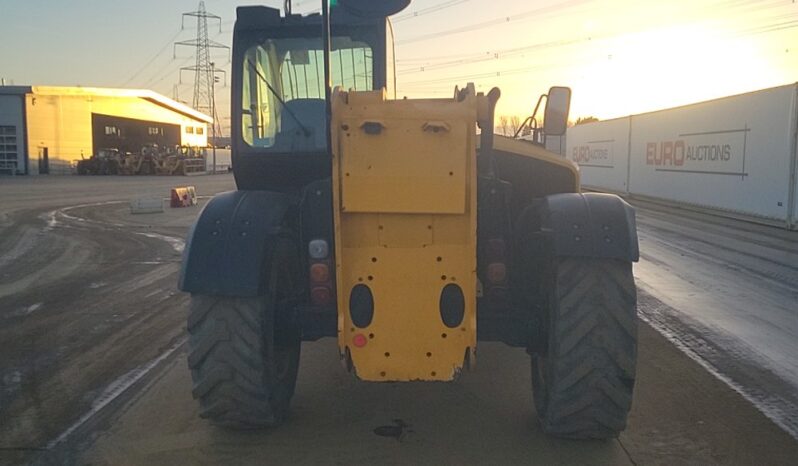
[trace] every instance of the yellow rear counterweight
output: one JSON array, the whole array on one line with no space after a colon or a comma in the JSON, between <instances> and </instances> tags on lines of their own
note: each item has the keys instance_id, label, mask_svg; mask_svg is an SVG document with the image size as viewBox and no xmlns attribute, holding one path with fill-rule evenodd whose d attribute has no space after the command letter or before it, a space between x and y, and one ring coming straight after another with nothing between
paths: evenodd
<instances>
[{"instance_id":1,"label":"yellow rear counterweight","mask_svg":"<svg viewBox=\"0 0 798 466\"><path fill-rule=\"evenodd\" d=\"M370 381L453 380L466 360L473 361L476 338L476 126L478 97L471 93L460 99L386 100L383 92L335 92L333 98L333 192L336 250L339 349L361 379Z\"/></svg>"}]
</instances>

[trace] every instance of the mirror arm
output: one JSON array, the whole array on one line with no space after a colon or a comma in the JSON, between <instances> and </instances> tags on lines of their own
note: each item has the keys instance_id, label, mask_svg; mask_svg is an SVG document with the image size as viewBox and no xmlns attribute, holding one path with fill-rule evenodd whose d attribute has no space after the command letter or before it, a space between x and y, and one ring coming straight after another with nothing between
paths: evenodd
<instances>
[{"instance_id":1,"label":"mirror arm","mask_svg":"<svg viewBox=\"0 0 798 466\"><path fill-rule=\"evenodd\" d=\"M535 120L540 107L542 102L544 98L548 99L548 94L541 94L534 109L533 113L531 117L532 120Z\"/></svg>"},{"instance_id":2,"label":"mirror arm","mask_svg":"<svg viewBox=\"0 0 798 466\"><path fill-rule=\"evenodd\" d=\"M514 138L517 138L522 128L529 122L530 124L535 121L536 116L538 112L543 99L549 96L546 94L541 94L537 102L532 115L526 118L523 123L515 133Z\"/></svg>"},{"instance_id":3,"label":"mirror arm","mask_svg":"<svg viewBox=\"0 0 798 466\"><path fill-rule=\"evenodd\" d=\"M515 133L513 137L514 139L519 137L518 136L522 131L528 124L531 125L531 122L533 118L533 116L528 116L518 128Z\"/></svg>"}]
</instances>

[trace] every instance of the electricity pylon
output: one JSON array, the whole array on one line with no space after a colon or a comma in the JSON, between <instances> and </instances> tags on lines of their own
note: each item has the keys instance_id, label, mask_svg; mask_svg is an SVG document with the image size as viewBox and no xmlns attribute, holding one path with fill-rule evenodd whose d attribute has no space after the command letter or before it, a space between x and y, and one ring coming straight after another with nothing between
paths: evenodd
<instances>
[{"instance_id":1,"label":"electricity pylon","mask_svg":"<svg viewBox=\"0 0 798 466\"><path fill-rule=\"evenodd\" d=\"M176 57L176 46L195 46L195 66L180 68L180 82L182 83L182 71L194 71L194 86L192 107L198 111L211 115L214 121L213 126L214 137L221 134L221 129L218 116L215 111L215 92L214 85L217 73L222 73L226 82L226 71L215 68L210 56L210 49L215 48L227 49L229 62L229 47L220 43L210 40L208 36L208 19L219 21L219 32L221 32L221 17L207 12L205 8L204 1L200 1L198 11L183 13L181 27L183 29L185 17L197 17L197 35L195 39L185 41L175 42L173 49Z\"/></svg>"}]
</instances>

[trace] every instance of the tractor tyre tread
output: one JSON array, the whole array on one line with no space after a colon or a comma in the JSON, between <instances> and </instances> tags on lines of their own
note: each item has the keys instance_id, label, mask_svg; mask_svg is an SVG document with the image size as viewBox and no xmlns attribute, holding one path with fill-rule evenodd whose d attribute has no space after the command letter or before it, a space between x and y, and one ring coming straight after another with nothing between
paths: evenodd
<instances>
[{"instance_id":1,"label":"tractor tyre tread","mask_svg":"<svg viewBox=\"0 0 798 466\"><path fill-rule=\"evenodd\" d=\"M265 376L265 351L262 333L264 322L264 311L262 301L257 298L225 298L212 296L192 295L187 328L190 335L188 361L194 383L191 394L200 401L200 415L218 425L238 429L248 429L275 426L282 420L283 406L275 406L268 385L263 383Z\"/></svg>"},{"instance_id":2,"label":"tractor tyre tread","mask_svg":"<svg viewBox=\"0 0 798 466\"><path fill-rule=\"evenodd\" d=\"M632 273L632 263L619 260L575 258L559 258L552 300L554 304L549 306L548 327L548 353L543 364L545 387L535 387L535 392L544 391L545 400L536 400L543 429L550 434L563 437L582 439L600 439L615 438L625 429L627 416L631 407L636 368L637 338L636 290Z\"/></svg>"}]
</instances>

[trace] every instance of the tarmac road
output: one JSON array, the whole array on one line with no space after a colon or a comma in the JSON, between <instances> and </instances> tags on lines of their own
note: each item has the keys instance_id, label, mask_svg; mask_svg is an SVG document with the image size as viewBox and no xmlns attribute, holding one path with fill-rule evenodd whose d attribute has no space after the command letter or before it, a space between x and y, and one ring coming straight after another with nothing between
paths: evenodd
<instances>
[{"instance_id":1,"label":"tarmac road","mask_svg":"<svg viewBox=\"0 0 798 466\"><path fill-rule=\"evenodd\" d=\"M451 384L368 384L357 381L341 368L333 340L304 344L299 380L290 418L284 427L268 431L236 433L215 429L198 417L185 360L184 331L186 297L175 290L181 240L199 208L169 209L163 214L129 215L126 200L145 194L167 195L170 185L191 182L202 196L234 188L230 175L192 178L122 177L53 177L0 179L0 463L33 462L44 464L275 464L362 463L571 464L793 464L798 456L798 442L753 406L747 393L784 390L784 377L777 376L730 386L723 365L706 362L740 361L734 345L717 335L734 336L734 328L704 332L707 326L689 327L689 302L678 293L661 295L672 283L656 281L658 263L677 268L676 259L647 245L670 234L661 222L702 231L703 218L693 219L646 205L640 215L644 260L635 271L641 284L640 311L667 339L644 322L640 324L639 374L630 424L619 440L608 442L572 442L543 436L536 422L531 398L528 356L499 344L481 344L477 369ZM694 333L716 343L712 360L696 349ZM692 248L727 265L734 261L714 251ZM766 240L772 230L745 233ZM378 436L374 429L399 433L398 437ZM727 230L747 229L746 225L727 224ZM740 335L742 339L753 334L745 325ZM745 360L761 370L758 357Z\"/></svg>"},{"instance_id":2,"label":"tarmac road","mask_svg":"<svg viewBox=\"0 0 798 466\"><path fill-rule=\"evenodd\" d=\"M163 353L183 338L186 297L174 288L181 254L176 249L199 208L169 209L163 214L130 216L127 201L135 196L168 196L171 184L192 182L203 195L235 188L231 175L188 178L75 177L3 178L0 182L0 340L0 459L17 459L46 446L84 413L101 403L104 395L113 390L113 382L122 383L126 374ZM177 238L177 244L170 244L158 235Z\"/></svg>"},{"instance_id":3,"label":"tarmac road","mask_svg":"<svg viewBox=\"0 0 798 466\"><path fill-rule=\"evenodd\" d=\"M638 286L662 302L654 303L644 296L639 307L641 317L706 367L741 393L794 437L798 439L798 232L712 216L636 201L641 260L634 268Z\"/></svg>"}]
</instances>

